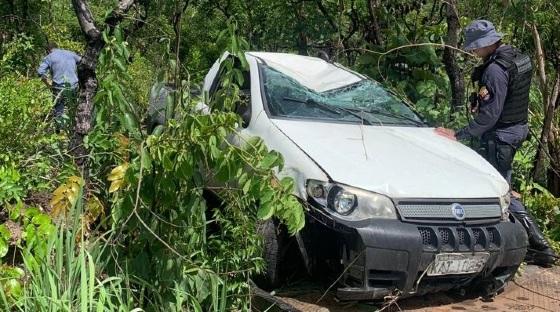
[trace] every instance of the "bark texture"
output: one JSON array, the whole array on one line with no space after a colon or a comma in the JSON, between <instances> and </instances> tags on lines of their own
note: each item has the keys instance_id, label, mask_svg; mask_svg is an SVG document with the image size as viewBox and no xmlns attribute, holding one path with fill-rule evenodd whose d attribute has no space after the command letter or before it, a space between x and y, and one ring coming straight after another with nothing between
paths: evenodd
<instances>
[{"instance_id":1,"label":"bark texture","mask_svg":"<svg viewBox=\"0 0 560 312\"><path fill-rule=\"evenodd\" d=\"M92 127L93 99L97 90L98 84L96 73L97 62L99 55L105 44L99 29L95 24L94 20L86 0L72 0L72 4L77 18L81 28L86 38L87 45L81 62L78 67L78 75L80 87L78 95L78 101L75 119L75 126L70 145L70 151L85 178L87 171L87 151L83 145L83 139L88 134ZM125 14L133 5L135 0L121 0L105 21L111 31L121 22Z\"/></svg>"},{"instance_id":2,"label":"bark texture","mask_svg":"<svg viewBox=\"0 0 560 312\"><path fill-rule=\"evenodd\" d=\"M544 117L543 126L535 159L533 174L533 178L536 180L542 180L545 174L545 157L547 153L549 136L552 124L552 121L554 106L550 107L550 98L548 90L544 52L539 32L536 25L530 25L536 52L537 74L539 85L543 100L543 107ZM550 112L552 109L552 115Z\"/></svg>"},{"instance_id":3,"label":"bark texture","mask_svg":"<svg viewBox=\"0 0 560 312\"><path fill-rule=\"evenodd\" d=\"M378 20L377 11L378 6L379 8L379 0L368 0L368 4L367 9L368 7L369 21L369 26L367 29L365 37L366 41L374 45L384 46L384 43L380 33L380 28Z\"/></svg>"},{"instance_id":4,"label":"bark texture","mask_svg":"<svg viewBox=\"0 0 560 312\"><path fill-rule=\"evenodd\" d=\"M463 108L464 102L464 91L465 93L464 79L461 70L457 64L456 55L457 57L457 51L447 47L444 50L443 61L451 86L452 98L451 103L453 111L457 112ZM458 47L459 34L460 30L459 18L457 8L457 0L449 0L446 4L447 35L446 40L446 44L454 47Z\"/></svg>"},{"instance_id":5,"label":"bark texture","mask_svg":"<svg viewBox=\"0 0 560 312\"><path fill-rule=\"evenodd\" d=\"M539 143L534 162L533 173L533 179L540 181L547 180L548 188L554 195L560 196L560 152L558 126L554 124L558 103L560 100L560 65L555 69L556 73L551 90L546 72L546 64L545 53L539 31L536 24L530 25L536 52L537 75L542 96L544 117L542 131L540 136ZM548 157L549 163L549 169L546 168L546 161Z\"/></svg>"}]
</instances>

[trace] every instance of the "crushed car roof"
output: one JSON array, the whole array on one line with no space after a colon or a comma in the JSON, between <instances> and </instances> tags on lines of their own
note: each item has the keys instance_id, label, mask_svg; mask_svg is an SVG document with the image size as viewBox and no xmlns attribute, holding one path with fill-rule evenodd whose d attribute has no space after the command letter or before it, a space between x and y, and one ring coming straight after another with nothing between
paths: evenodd
<instances>
[{"instance_id":1,"label":"crushed car roof","mask_svg":"<svg viewBox=\"0 0 560 312\"><path fill-rule=\"evenodd\" d=\"M336 89L347 85L352 84L364 79L364 78L355 73L351 72L337 64L327 62L320 58L290 54L282 53L253 52L246 53L261 60L267 65L278 71L291 77L307 88L320 92Z\"/></svg>"}]
</instances>

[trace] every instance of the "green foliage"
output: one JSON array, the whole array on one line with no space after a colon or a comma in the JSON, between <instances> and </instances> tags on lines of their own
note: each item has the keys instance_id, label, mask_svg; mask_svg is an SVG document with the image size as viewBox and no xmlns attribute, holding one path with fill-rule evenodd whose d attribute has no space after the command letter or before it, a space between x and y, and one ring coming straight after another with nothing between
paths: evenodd
<instances>
[{"instance_id":1,"label":"green foliage","mask_svg":"<svg viewBox=\"0 0 560 312\"><path fill-rule=\"evenodd\" d=\"M12 166L0 166L0 206L4 206L11 203L20 202L24 195L22 186L19 184L21 177L18 171Z\"/></svg>"},{"instance_id":2,"label":"green foliage","mask_svg":"<svg viewBox=\"0 0 560 312\"><path fill-rule=\"evenodd\" d=\"M44 190L49 188L51 183L54 179L54 175L74 168L62 163L63 155L61 148L64 144L60 137L55 134L50 115L53 105L51 92L45 88L39 79L30 79L11 73L0 78L0 124L0 165L3 169L2 179L10 167L17 171L20 177L18 188L24 188L16 194L21 198L31 190Z\"/></svg>"},{"instance_id":3,"label":"green foliage","mask_svg":"<svg viewBox=\"0 0 560 312\"><path fill-rule=\"evenodd\" d=\"M9 217L8 221L0 226L0 293L1 295L0 306L10 305L22 299L26 274L24 269L29 269L29 265L42 261L48 254L48 238L55 232L55 228L49 216L32 207L27 207L20 202L16 203L18 204L5 206ZM26 265L22 269L20 261L23 261ZM16 258L21 260L14 262ZM8 253L11 247L11 251L8 255Z\"/></svg>"},{"instance_id":4,"label":"green foliage","mask_svg":"<svg viewBox=\"0 0 560 312\"><path fill-rule=\"evenodd\" d=\"M53 223L49 215L42 213L39 209L32 207L27 207L21 204L20 204L9 207L9 219L21 229L21 237L19 241L15 242L24 259L26 258L32 262L35 258L47 256L47 246L46 242L48 238L55 230Z\"/></svg>"},{"instance_id":5,"label":"green foliage","mask_svg":"<svg viewBox=\"0 0 560 312\"><path fill-rule=\"evenodd\" d=\"M523 196L523 202L527 209L529 211L535 216L540 226L549 236L552 240L560 241L560 199L551 194L547 189L538 184L533 182L528 183L522 182L520 186Z\"/></svg>"},{"instance_id":6,"label":"green foliage","mask_svg":"<svg viewBox=\"0 0 560 312\"><path fill-rule=\"evenodd\" d=\"M79 28L78 30L75 24L72 30L69 26L71 25L50 23L43 26L41 30L44 36L48 41L56 43L59 48L68 50L73 51L78 54L83 54L84 50L84 46L82 42L75 39L80 37ZM46 42L44 42L42 47L46 47Z\"/></svg>"},{"instance_id":7,"label":"green foliage","mask_svg":"<svg viewBox=\"0 0 560 312\"><path fill-rule=\"evenodd\" d=\"M15 72L17 73L24 74L32 60L32 55L36 48L32 38L24 33L18 33L6 44L0 46L0 73L7 74Z\"/></svg>"},{"instance_id":8,"label":"green foliage","mask_svg":"<svg viewBox=\"0 0 560 312\"><path fill-rule=\"evenodd\" d=\"M50 131L51 94L38 79L32 79L47 39L58 43L60 47L83 53L86 46L70 1L44 0L40 1L13 1L0 4L0 16L16 15L0 22L0 205L9 210L9 219L23 230L16 243L6 224L0 226L0 252L4 265L0 266L0 305L22 311L45 310L129 310L137 306L163 311L209 311L248 310L249 302L248 278L263 268L260 239L256 233L256 219L278 218L292 234L304 225L303 207L291 194L295 183L290 178L276 178L283 165L282 155L268 149L261 139L236 137L241 121L235 110L244 103L239 94L247 66L242 53L251 46L254 50L295 52L313 55L319 48L326 51L337 61L379 80L408 102L430 125L460 128L471 118L463 112L451 113L451 93L440 47L414 44L441 44L447 36L446 16L438 11L442 2L402 0L376 4L372 1L226 1L191 1L184 11L179 51L175 51L173 16L185 1L140 1L113 34L103 33L105 45L96 68L99 85L95 100L95 128L83 140L89 154L87 204L82 199L56 202L62 218L69 203L88 207L75 228L58 226L34 204L24 205L36 191L49 190L76 173L76 166L67 156L65 135L57 136ZM534 48L530 30L524 22L538 24L545 46L548 76L553 77L558 25L558 4L544 0L532 2L504 1L500 4L478 0L458 4L462 28L482 11L518 46L532 54ZM547 234L560 241L558 199L532 180L532 166L538 138L533 137L516 156L515 186L523 193L526 206L538 217ZM236 56L225 61L218 91L209 101L213 114L200 116L194 108L203 99L191 98L190 91L225 49ZM168 124L148 135L142 124L148 102L148 91L154 83L175 85L166 107ZM531 94L531 132L539 134L543 113L541 92L534 87ZM115 1L89 1L96 24L100 26ZM456 59L466 79L474 61L458 53ZM6 264L13 248L23 255L23 263ZM176 74L176 54L180 61L179 79ZM136 23L141 15L147 17L146 24ZM123 28L134 30L125 39ZM109 245L98 244L101 236ZM209 189L219 200L208 196Z\"/></svg>"},{"instance_id":9,"label":"green foliage","mask_svg":"<svg viewBox=\"0 0 560 312\"><path fill-rule=\"evenodd\" d=\"M24 270L18 267L14 267L5 265L0 265L0 305L5 307L7 302L13 302L17 300L22 297L23 293L23 286L22 280L25 276Z\"/></svg>"},{"instance_id":10,"label":"green foliage","mask_svg":"<svg viewBox=\"0 0 560 312\"><path fill-rule=\"evenodd\" d=\"M144 111L148 105L148 91L155 80L154 78L156 70L151 62L144 56L137 52L132 57L132 61L129 65L128 68L131 78L128 84L129 86L127 94L129 97L132 104Z\"/></svg>"},{"instance_id":11,"label":"green foliage","mask_svg":"<svg viewBox=\"0 0 560 312\"><path fill-rule=\"evenodd\" d=\"M100 267L98 265L103 262L95 257L99 254L91 253L99 251L90 246L88 251L85 246L76 246L77 237L70 231L61 228L49 238L47 251L50 256L35 264L26 262L26 267L30 269L29 273L30 283L25 287L22 300L16 302L16 307L22 310L31 308L42 311L129 311L133 309L130 291L126 290L122 279L117 277L108 277L102 278L98 276Z\"/></svg>"},{"instance_id":12,"label":"green foliage","mask_svg":"<svg viewBox=\"0 0 560 312\"><path fill-rule=\"evenodd\" d=\"M103 269L106 262L101 256L105 246L96 241L85 241L83 236L87 213L91 213L85 206L82 196L82 188L78 187L75 201L71 202L71 206L58 225L54 224L50 216L41 212L37 209L20 205L12 207L9 212L9 217L12 224L18 224L22 230L20 239L16 242L16 253L21 254L22 263L16 263L10 266L5 264L0 266L0 304L3 310L24 311L131 311L133 307L132 292L123 284L127 277L103 276ZM8 231L6 225L0 225L0 252L12 234ZM24 270L18 266L23 265Z\"/></svg>"},{"instance_id":13,"label":"green foliage","mask_svg":"<svg viewBox=\"0 0 560 312\"><path fill-rule=\"evenodd\" d=\"M192 114L199 99L192 99L185 89L182 101L168 101L171 105L168 124L160 134L146 135L140 127L139 111L126 97L125 86L130 81L127 46L117 28L114 38L105 37L107 45L99 61L101 84L96 99L98 123L86 141L95 161L90 170L93 177L108 177L95 192L105 195L111 206L108 227L121 234L115 237L115 246L124 246L113 251L111 269L117 274L126 266L136 288L143 289L144 298L163 311L186 308L204 311L220 311L248 308L249 289L247 282L250 274L262 269L261 245L256 232L257 216L264 219L275 217L281 219L292 233L302 228L304 220L302 207L292 195L293 180L286 178L278 182L274 174L283 165L282 157L277 152L269 151L261 140L251 138L242 148L230 144L228 137L235 133L240 122L239 116L231 112L239 101L238 90L243 78L241 71L230 63L225 65L221 96L213 101L215 112L209 115ZM234 54L243 55L241 50L247 44L234 37L226 37ZM220 202L208 202L204 189L210 189L219 196Z\"/></svg>"},{"instance_id":14,"label":"green foliage","mask_svg":"<svg viewBox=\"0 0 560 312\"><path fill-rule=\"evenodd\" d=\"M43 87L39 79L28 80L21 76L12 74L0 77L0 123L3 125L0 128L0 155L8 155L16 153L27 153L42 146L49 138L44 133L48 131L49 123L45 119L50 111L52 104L52 100L50 92Z\"/></svg>"},{"instance_id":15,"label":"green foliage","mask_svg":"<svg viewBox=\"0 0 560 312\"><path fill-rule=\"evenodd\" d=\"M9 241L11 237L11 234L7 227L3 224L1 225L0 226L0 258L5 256L7 254L9 246Z\"/></svg>"},{"instance_id":16,"label":"green foliage","mask_svg":"<svg viewBox=\"0 0 560 312\"><path fill-rule=\"evenodd\" d=\"M116 27L114 36L110 40L107 36L107 31L102 34L106 43L105 48L99 59L99 70L101 74L99 78L101 82L100 90L96 95L95 101L98 103L106 103L106 105L100 105L96 118L97 124L104 125L113 125L115 128L108 130L113 130L121 126L132 135L138 138L140 134L139 121L139 115L137 106L133 105L125 95L126 84L123 82L129 82L132 78L125 67L130 55L127 42L123 41L123 35L120 28Z\"/></svg>"}]
</instances>

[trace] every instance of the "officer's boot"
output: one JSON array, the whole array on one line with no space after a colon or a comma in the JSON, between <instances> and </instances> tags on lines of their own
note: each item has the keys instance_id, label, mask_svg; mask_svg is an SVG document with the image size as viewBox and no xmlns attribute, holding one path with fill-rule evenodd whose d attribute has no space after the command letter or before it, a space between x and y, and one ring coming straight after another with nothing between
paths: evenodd
<instances>
[{"instance_id":1,"label":"officer's boot","mask_svg":"<svg viewBox=\"0 0 560 312\"><path fill-rule=\"evenodd\" d=\"M544 267L551 267L555 262L558 257L549 245L539 227L527 212L511 212L523 226L528 234L529 244L529 249L526 256L526 261Z\"/></svg>"}]
</instances>

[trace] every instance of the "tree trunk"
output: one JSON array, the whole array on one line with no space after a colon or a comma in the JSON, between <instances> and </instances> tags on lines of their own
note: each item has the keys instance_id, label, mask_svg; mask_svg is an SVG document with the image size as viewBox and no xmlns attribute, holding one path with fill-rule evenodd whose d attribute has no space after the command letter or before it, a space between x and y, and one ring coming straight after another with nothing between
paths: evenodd
<instances>
[{"instance_id":1,"label":"tree trunk","mask_svg":"<svg viewBox=\"0 0 560 312\"><path fill-rule=\"evenodd\" d=\"M179 1L175 3L175 10L173 20L173 27L175 35L175 46L174 50L175 56L175 69L173 77L175 87L179 93L178 96L174 96L174 104L171 113L173 116L174 110L178 107L182 105L183 88L182 84L181 65L180 51L181 45L181 35L183 14L185 13L189 5L190 0L186 0L181 6Z\"/></svg>"},{"instance_id":2,"label":"tree trunk","mask_svg":"<svg viewBox=\"0 0 560 312\"><path fill-rule=\"evenodd\" d=\"M297 21L297 30L298 34L296 43L298 48L298 55L308 55L308 40L307 35L305 31L305 27L304 23L305 19L305 15L304 2L300 2L302 3L296 4L295 12Z\"/></svg>"},{"instance_id":3,"label":"tree trunk","mask_svg":"<svg viewBox=\"0 0 560 312\"><path fill-rule=\"evenodd\" d=\"M447 75L448 75L451 86L452 98L451 105L454 112L460 111L463 107L464 103L464 93L465 91L463 75L457 63L456 56L457 52L449 47L444 48L443 61ZM446 5L447 35L446 40L446 44L457 48L458 44L460 28L459 19L457 8L457 0L449 0Z\"/></svg>"},{"instance_id":4,"label":"tree trunk","mask_svg":"<svg viewBox=\"0 0 560 312\"><path fill-rule=\"evenodd\" d=\"M329 13L327 8L326 8L322 2L322 0L315 0L315 4L316 3L319 10L325 18L329 24L332 29L333 32L338 32L338 27L332 17Z\"/></svg>"},{"instance_id":5,"label":"tree trunk","mask_svg":"<svg viewBox=\"0 0 560 312\"><path fill-rule=\"evenodd\" d=\"M546 117L545 118L545 123L550 129L548 133L548 149L550 157L550 163L547 172L547 189L556 196L560 196L560 139L558 135L558 125L553 122L557 120L556 114L558 111L558 104L560 101L560 67L556 69L556 77L555 82L550 99Z\"/></svg>"},{"instance_id":6,"label":"tree trunk","mask_svg":"<svg viewBox=\"0 0 560 312\"><path fill-rule=\"evenodd\" d=\"M26 22L27 24L29 17L29 4L28 0L22 0L22 18L25 24Z\"/></svg>"},{"instance_id":7,"label":"tree trunk","mask_svg":"<svg viewBox=\"0 0 560 312\"><path fill-rule=\"evenodd\" d=\"M81 171L83 176L87 181L87 151L83 145L83 139L90 132L92 125L93 99L97 90L96 68L99 55L105 44L102 38L101 33L96 26L92 15L86 0L72 0L73 7L82 31L86 38L87 44L86 49L81 62L78 67L78 75L80 87L78 95L78 100L75 121L75 125L70 144L70 153L74 158ZM122 21L124 15L130 8L134 4L134 0L121 0L104 22L108 25L111 31Z\"/></svg>"},{"instance_id":8,"label":"tree trunk","mask_svg":"<svg viewBox=\"0 0 560 312\"><path fill-rule=\"evenodd\" d=\"M558 90L560 87L560 76L557 75L555 86L553 92L555 99L552 99L548 91L546 72L545 56L539 32L536 25L531 25L531 29L536 50L537 65L538 71L539 85L543 100L543 106L544 118L542 131L540 137L539 143L534 162L533 173L533 179L537 181L541 181L545 179L546 170L545 167L545 158L547 153L549 138L553 124L554 117L555 103L558 96Z\"/></svg>"},{"instance_id":9,"label":"tree trunk","mask_svg":"<svg viewBox=\"0 0 560 312\"><path fill-rule=\"evenodd\" d=\"M380 34L380 27L378 22L378 18L376 10L379 6L379 0L368 0L369 25L368 29L365 37L366 41L374 45L384 46L383 40Z\"/></svg>"}]
</instances>

